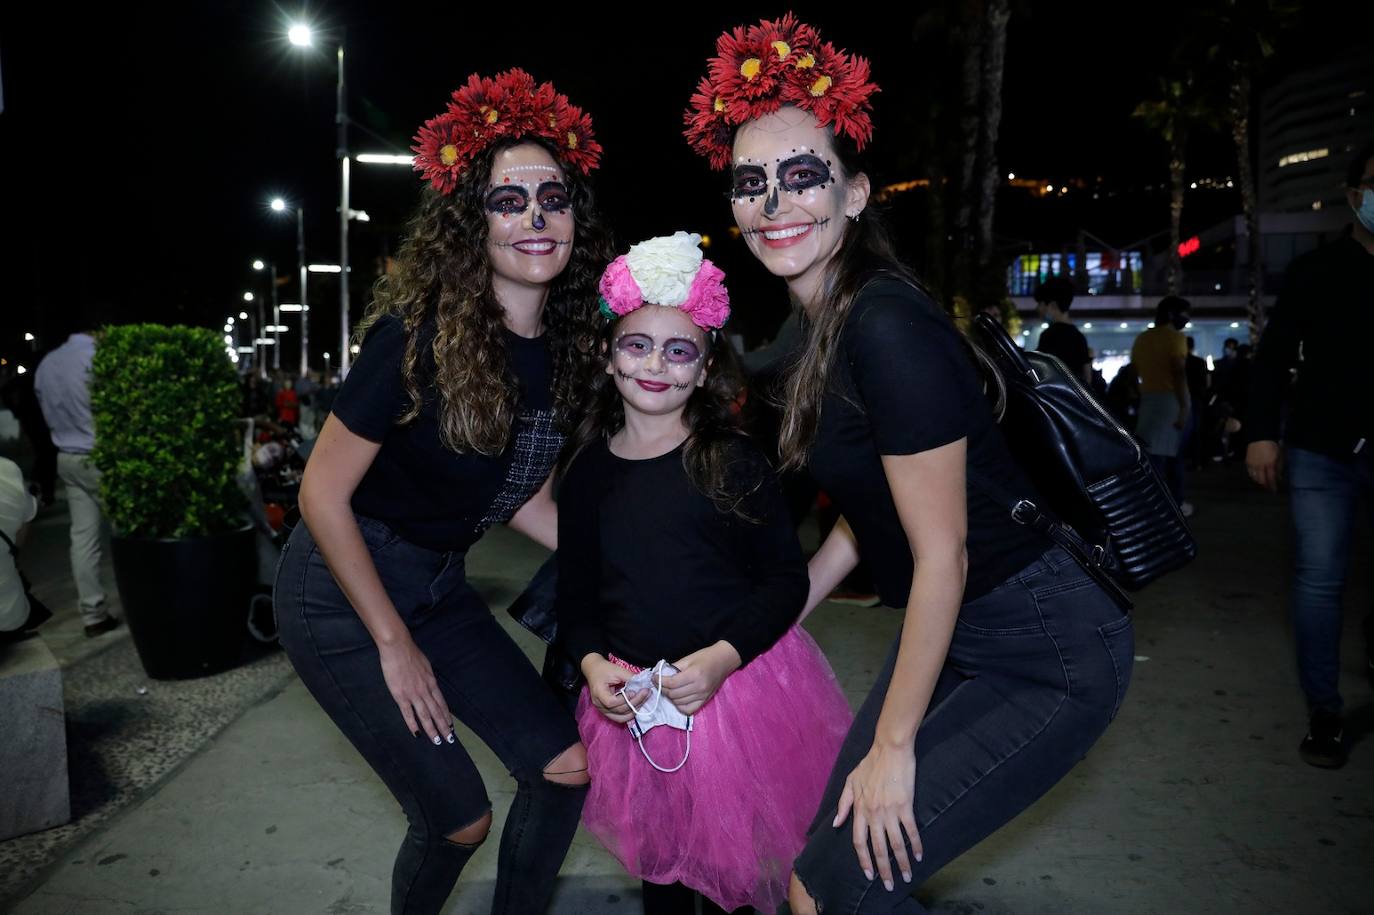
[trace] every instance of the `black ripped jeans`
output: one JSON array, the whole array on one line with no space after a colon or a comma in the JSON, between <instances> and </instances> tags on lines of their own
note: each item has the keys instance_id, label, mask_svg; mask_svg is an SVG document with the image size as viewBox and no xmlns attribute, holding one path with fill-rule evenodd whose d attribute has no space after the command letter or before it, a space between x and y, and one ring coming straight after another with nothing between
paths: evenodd
<instances>
[{"instance_id":1,"label":"black ripped jeans","mask_svg":"<svg viewBox=\"0 0 1374 915\"><path fill-rule=\"evenodd\" d=\"M538 913L546 910L555 879L577 827L586 787L561 784L543 777L545 766L580 739L573 717L562 708L525 655L499 625L465 578L464 553L430 551L406 542L379 521L358 516L360 530L390 598L431 665L450 710L497 754L519 785L501 836L493 913ZM330 573L305 523L296 526L278 565L274 596L281 643L308 690L397 798L410 824L392 868L392 913L439 913L475 847L450 842L446 837L484 817L492 808L476 765L460 743L433 745L425 735L412 736L383 678L377 646Z\"/></svg>"}]
</instances>

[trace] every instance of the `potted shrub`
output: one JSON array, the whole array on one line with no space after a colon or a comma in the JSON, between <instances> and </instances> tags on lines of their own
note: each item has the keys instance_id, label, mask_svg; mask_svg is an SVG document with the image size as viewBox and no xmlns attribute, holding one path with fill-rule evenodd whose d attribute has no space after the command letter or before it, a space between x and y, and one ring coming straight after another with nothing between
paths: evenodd
<instances>
[{"instance_id":1,"label":"potted shrub","mask_svg":"<svg viewBox=\"0 0 1374 915\"><path fill-rule=\"evenodd\" d=\"M234 429L240 400L234 368L226 357L222 337L209 329L146 324L108 327L100 334L91 372L91 400L97 441L91 458L101 472L101 501L112 528L112 555L122 606L144 669L154 679L195 677L232 667L238 661L244 643L247 611L256 576L255 532L246 519L244 498L235 483L242 448Z\"/></svg>"}]
</instances>

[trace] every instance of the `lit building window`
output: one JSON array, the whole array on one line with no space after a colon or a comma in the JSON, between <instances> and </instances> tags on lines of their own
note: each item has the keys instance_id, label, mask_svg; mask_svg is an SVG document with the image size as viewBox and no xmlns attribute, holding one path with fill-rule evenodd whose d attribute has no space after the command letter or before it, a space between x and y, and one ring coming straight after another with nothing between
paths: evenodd
<instances>
[{"instance_id":1,"label":"lit building window","mask_svg":"<svg viewBox=\"0 0 1374 915\"><path fill-rule=\"evenodd\" d=\"M1324 158L1330 155L1329 149L1325 148L1310 150L1291 154L1280 158L1278 164L1280 168Z\"/></svg>"}]
</instances>

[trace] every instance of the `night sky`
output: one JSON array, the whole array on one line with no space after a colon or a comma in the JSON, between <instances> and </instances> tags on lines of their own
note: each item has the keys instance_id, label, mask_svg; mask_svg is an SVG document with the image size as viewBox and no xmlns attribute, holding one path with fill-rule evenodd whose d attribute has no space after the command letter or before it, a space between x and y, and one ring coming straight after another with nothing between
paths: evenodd
<instances>
[{"instance_id":1,"label":"night sky","mask_svg":"<svg viewBox=\"0 0 1374 915\"><path fill-rule=\"evenodd\" d=\"M682 110L721 29L780 13L790 7L777 4L494 4L354 2L300 6L247 1L91 6L8 4L0 17L4 110L0 117L0 350L11 351L26 329L55 346L74 301L106 302L105 321L154 320L214 326L242 307L242 291L266 289L249 262L259 256L295 275L295 223L266 209L268 197L279 193L306 206L309 261L337 261L338 164L334 157L334 70L332 46L303 52L285 42L285 27L299 14L319 28L345 28L350 114L394 146L354 129L353 152L405 151L418 124L437 113L466 74L521 66L555 85L592 114L605 153L597 181L600 201L623 245L684 227L719 238L711 253L744 288L755 289L757 267L730 249L724 179L691 154L680 134ZM1163 49L1185 23L1184 4L1102 4L1014 3L999 154L1001 170L1057 181L1098 176L1122 189L1165 181L1163 146L1128 115L1152 89ZM931 74L957 82L958 73L911 63L924 44L912 43L916 13L879 13L879 4L793 3L830 41L871 58L879 85L874 156L880 183L917 176L905 135ZM376 259L394 248L420 184L408 168L354 164L352 204L373 218L353 228L354 314L361 312ZM998 233L1030 238L1084 225L1143 235L1167 225L1167 197L1142 193L1111 213L1064 210L1009 218ZM1367 6L1308 3L1303 25L1288 38L1278 69L1293 68L1367 32ZM1192 176L1231 174L1233 158L1225 136L1194 143ZM312 319L337 328L337 287L333 278L312 276ZM1236 209L1225 193L1196 207L1199 220ZM337 335L317 328L314 354L337 347ZM783 308L781 286L759 285L771 297L763 314ZM282 289L284 302L296 299L295 284Z\"/></svg>"}]
</instances>

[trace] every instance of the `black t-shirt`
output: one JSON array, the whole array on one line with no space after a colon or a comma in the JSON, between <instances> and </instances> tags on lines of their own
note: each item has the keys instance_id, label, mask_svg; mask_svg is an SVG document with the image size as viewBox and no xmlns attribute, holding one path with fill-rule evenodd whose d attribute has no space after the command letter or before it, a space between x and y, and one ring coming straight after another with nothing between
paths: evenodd
<instances>
[{"instance_id":1,"label":"black t-shirt","mask_svg":"<svg viewBox=\"0 0 1374 915\"><path fill-rule=\"evenodd\" d=\"M1055 322L1041 332L1038 345L1038 351L1052 355L1061 360L1074 376L1076 380L1083 381L1083 369L1091 362L1090 350L1085 337L1075 325L1067 322Z\"/></svg>"},{"instance_id":2,"label":"black t-shirt","mask_svg":"<svg viewBox=\"0 0 1374 915\"><path fill-rule=\"evenodd\" d=\"M856 535L861 555L871 568L878 593L887 606L906 606L915 565L879 456L915 454L967 438L968 466L1013 492L1034 499L1034 490L1010 457L956 328L933 301L904 282L882 277L870 283L857 298L843 328L809 461L812 475L838 506ZM1032 561L1050 545L1030 529L1011 520L1008 511L968 481L966 541L968 565L965 601L980 597Z\"/></svg>"},{"instance_id":3,"label":"black t-shirt","mask_svg":"<svg viewBox=\"0 0 1374 915\"><path fill-rule=\"evenodd\" d=\"M510 366L520 386L520 408L509 443L500 455L459 454L443 446L439 429L439 393L434 384L433 323L423 325L418 332L423 405L419 416L403 426L396 423L411 403L401 376L406 334L400 318L384 315L370 329L356 361L334 400L332 412L352 432L382 446L354 494L351 507L360 514L384 522L405 540L436 551L465 550L478 540L489 525L506 521L540 488L556 461L563 439L555 428L550 389L552 366L545 339L525 339L507 330L505 336Z\"/></svg>"},{"instance_id":4,"label":"black t-shirt","mask_svg":"<svg viewBox=\"0 0 1374 915\"><path fill-rule=\"evenodd\" d=\"M723 639L736 648L745 664L769 648L798 617L808 593L807 569L776 479L764 458L743 438L732 444L731 475L752 522L722 511L690 481L683 463L683 446L652 459L628 460L615 456L604 441L590 444L575 460L559 486L558 614L560 639L567 653L579 661L589 653L613 654L636 666L651 666L662 658L672 662Z\"/></svg>"}]
</instances>

